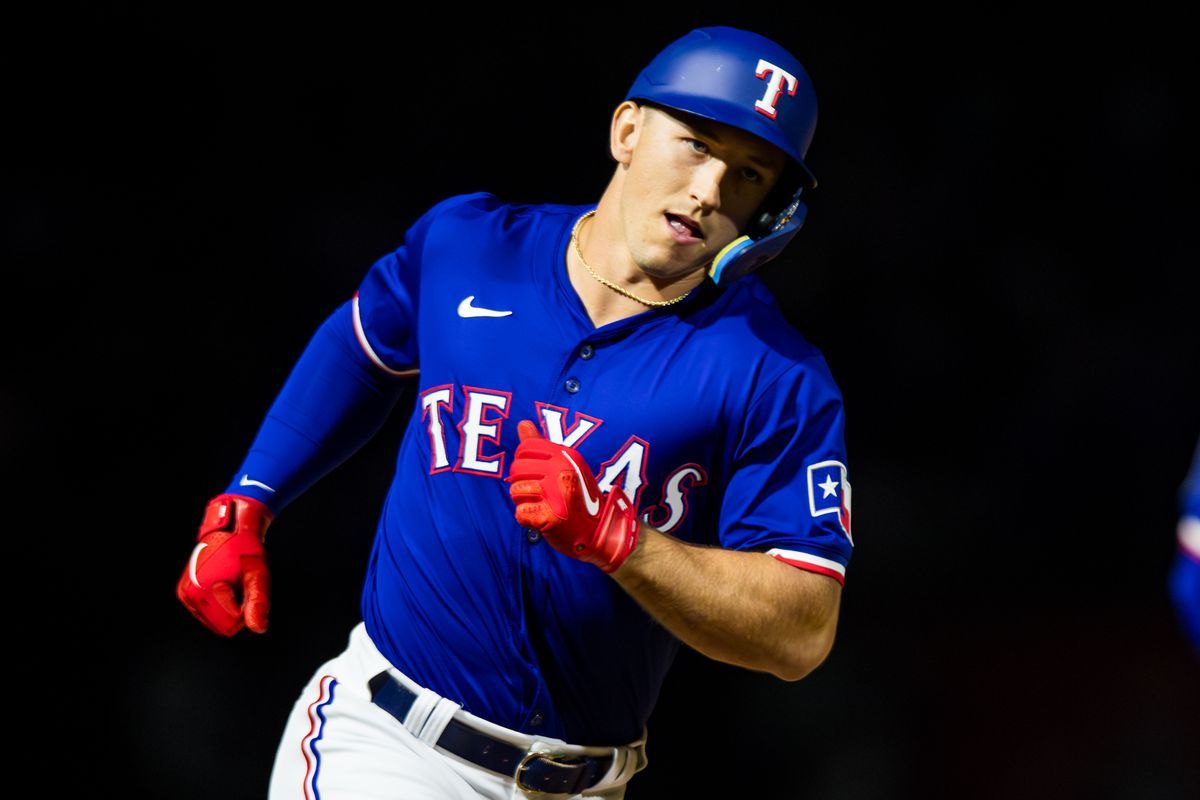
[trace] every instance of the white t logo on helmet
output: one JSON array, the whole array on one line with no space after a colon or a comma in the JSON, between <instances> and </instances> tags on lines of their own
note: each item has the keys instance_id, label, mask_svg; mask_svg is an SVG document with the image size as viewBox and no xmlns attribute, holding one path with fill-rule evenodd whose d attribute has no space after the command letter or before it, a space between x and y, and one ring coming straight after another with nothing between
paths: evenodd
<instances>
[{"instance_id":1,"label":"white t logo on helmet","mask_svg":"<svg viewBox=\"0 0 1200 800\"><path fill-rule=\"evenodd\" d=\"M789 96L795 95L797 88L797 78L780 67L760 58L756 68L756 77L761 79L770 74L766 90L762 98L755 101L755 109L771 119L775 119L777 114L776 104L783 90L783 85L786 80Z\"/></svg>"}]
</instances>

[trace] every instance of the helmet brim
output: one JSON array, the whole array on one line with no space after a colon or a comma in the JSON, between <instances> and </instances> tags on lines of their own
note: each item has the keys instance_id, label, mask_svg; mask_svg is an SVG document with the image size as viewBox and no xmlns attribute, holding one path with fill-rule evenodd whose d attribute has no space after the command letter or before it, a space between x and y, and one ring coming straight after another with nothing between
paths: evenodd
<instances>
[{"instance_id":1,"label":"helmet brim","mask_svg":"<svg viewBox=\"0 0 1200 800\"><path fill-rule=\"evenodd\" d=\"M790 142L779 133L778 129L761 120L756 112L749 112L741 105L715 98L668 92L655 95L652 99L630 94L625 100L633 100L653 106L660 106L668 110L682 111L724 125L731 125L752 134L783 151L799 169L802 184L805 189L815 189L818 184L816 177Z\"/></svg>"}]
</instances>

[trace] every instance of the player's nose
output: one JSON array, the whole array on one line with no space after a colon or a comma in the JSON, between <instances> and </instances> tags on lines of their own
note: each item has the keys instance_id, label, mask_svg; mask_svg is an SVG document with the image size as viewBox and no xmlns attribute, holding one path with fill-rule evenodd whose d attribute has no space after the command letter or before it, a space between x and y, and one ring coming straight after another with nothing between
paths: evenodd
<instances>
[{"instance_id":1,"label":"player's nose","mask_svg":"<svg viewBox=\"0 0 1200 800\"><path fill-rule=\"evenodd\" d=\"M720 186L728 166L720 159L712 158L696 170L693 176L691 196L705 210L715 210L720 208Z\"/></svg>"}]
</instances>

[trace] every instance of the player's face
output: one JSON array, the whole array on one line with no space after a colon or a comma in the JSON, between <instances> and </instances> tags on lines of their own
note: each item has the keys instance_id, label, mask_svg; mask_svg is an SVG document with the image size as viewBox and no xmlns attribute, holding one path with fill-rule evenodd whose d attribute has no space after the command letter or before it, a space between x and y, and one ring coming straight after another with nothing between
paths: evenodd
<instances>
[{"instance_id":1,"label":"player's face","mask_svg":"<svg viewBox=\"0 0 1200 800\"><path fill-rule=\"evenodd\" d=\"M741 235L785 167L787 156L775 146L740 129L680 112L667 112L627 101L630 125L629 150L614 149L614 154L625 168L621 213L625 236L632 256L645 273L662 278L680 277L707 265L725 245Z\"/></svg>"}]
</instances>

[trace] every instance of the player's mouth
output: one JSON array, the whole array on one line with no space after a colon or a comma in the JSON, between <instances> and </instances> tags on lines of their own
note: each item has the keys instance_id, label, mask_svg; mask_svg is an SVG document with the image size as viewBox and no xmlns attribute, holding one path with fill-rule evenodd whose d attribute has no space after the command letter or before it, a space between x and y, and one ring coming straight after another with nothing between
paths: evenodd
<instances>
[{"instance_id":1,"label":"player's mouth","mask_svg":"<svg viewBox=\"0 0 1200 800\"><path fill-rule=\"evenodd\" d=\"M680 244L693 244L703 241L704 235L698 223L686 216L674 214L670 212L664 212L667 227L675 241Z\"/></svg>"}]
</instances>

